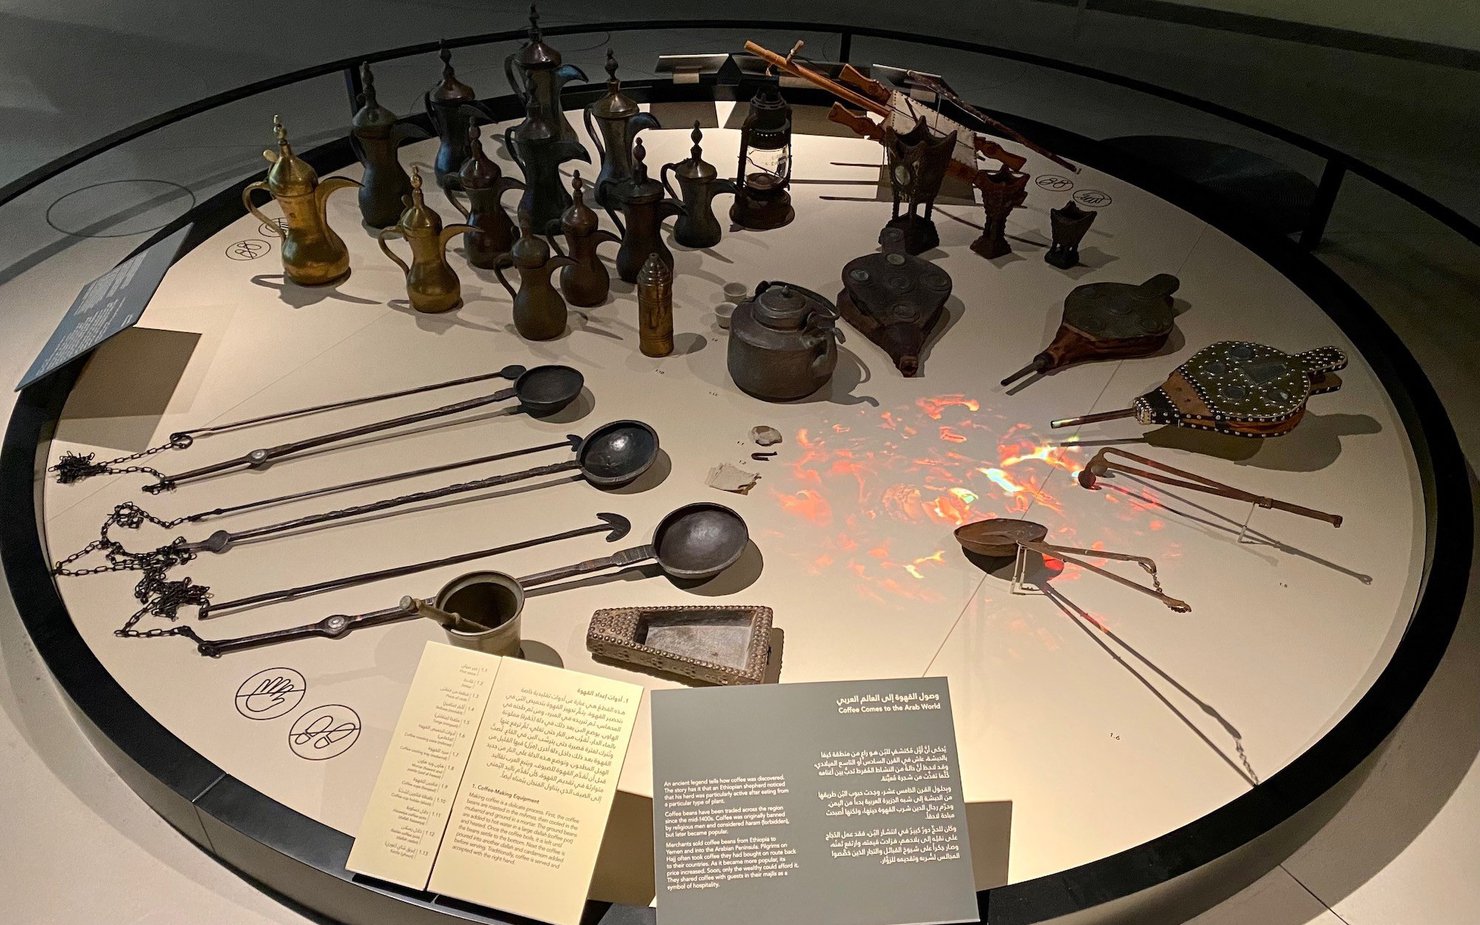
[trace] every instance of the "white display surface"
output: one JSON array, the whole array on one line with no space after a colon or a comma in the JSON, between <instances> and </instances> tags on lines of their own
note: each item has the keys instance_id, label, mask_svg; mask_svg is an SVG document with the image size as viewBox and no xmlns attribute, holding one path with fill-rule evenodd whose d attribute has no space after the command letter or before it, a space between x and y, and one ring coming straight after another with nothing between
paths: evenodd
<instances>
[{"instance_id":1,"label":"white display surface","mask_svg":"<svg viewBox=\"0 0 1480 925\"><path fill-rule=\"evenodd\" d=\"M311 487L557 440L623 417L655 426L668 457L634 487L608 494L564 476L537 490L495 490L244 546L176 568L224 599L586 526L600 510L629 516L634 533L613 547L590 537L195 623L202 636L231 637L389 606L478 567L523 574L645 543L663 513L696 499L730 505L747 520L755 547L732 571L692 590L647 571L616 574L529 598L522 622L530 656L657 689L676 683L593 661L583 647L586 624L596 608L728 600L774 607L783 682L933 675L949 677L968 801L1011 805L1007 879L1016 882L1092 861L1171 831L1236 798L1283 767L1338 720L1385 664L1415 604L1425 541L1418 468L1391 399L1335 323L1280 273L1202 221L1130 185L1086 168L1073 183L1110 195L1081 249L1086 266L1065 274L1042 261L1043 248L1014 240L1014 255L988 262L969 251L979 207L941 206L937 260L955 281L949 319L913 379L902 379L885 354L848 326L832 386L798 404L772 405L739 393L726 374L726 334L712 320L724 283L783 279L834 296L846 261L871 250L890 209L874 192L880 148L859 139L799 135L794 146L796 222L773 232L732 231L713 251L675 249L676 354L656 361L638 353L635 295L617 279L606 305L573 311L565 337L533 344L514 334L509 296L490 272L471 269L455 252L466 304L449 315L418 315L407 306L400 272L362 229L352 191L333 196L328 215L351 249L352 276L333 288L306 289L283 283L277 245L247 216L182 258L158 289L148 324L103 346L75 386L51 448L115 456L161 442L173 431L521 364L568 363L585 373L588 394L552 421L484 412L146 496L141 474L42 487L47 549L58 559L92 540L107 513L127 499L164 518ZM123 688L171 732L235 778L293 809L353 835L424 642L444 634L428 620L204 658L184 639L119 639L112 633L134 609L135 572L57 580L80 633ZM1125 406L1201 346L1224 338L1261 340L1291 352L1334 343L1351 356L1341 391L1312 399L1309 416L1291 436L1262 442L1155 432L1146 446L1129 420L1053 432L1049 419ZM995 383L1048 345L1065 296L1080 282L1139 282L1162 271L1180 277L1178 330L1161 357L1070 367L1009 394ZM963 521L1025 514L1050 526L1050 541L1154 556L1168 593L1193 605L1186 616L1072 566L1050 583L1061 599L1010 593L1007 571L987 575L964 557L950 532ZM1101 492L1081 489L1071 475L1105 440L1239 487L1345 515L1344 527L1258 510L1250 525L1281 545L1237 543L1247 505L1114 479ZM508 385L500 380L200 439L190 451L160 453L148 462L174 473L267 445L426 408ZM555 452L164 530L114 531L131 550L233 530L569 457ZM354 746L331 760L304 761L288 746L290 724L309 708L348 705L364 725ZM296 710L276 720L249 721L234 706L238 686L257 671L282 666L301 671L309 690ZM1028 203L1008 220L1008 234L1047 243L1048 211L1069 197L1030 183ZM647 709L643 708L620 788L644 796L652 787ZM719 462L741 463L764 477L745 498L705 487L705 473ZM688 156L688 126L644 132L651 169ZM737 131L706 130L704 156L725 174L736 161ZM775 460L752 463L747 432L762 423L786 435ZM271 240L266 258L234 260L226 252L243 239ZM402 149L402 161L430 171L433 141ZM1030 155L1033 175L1066 172ZM458 216L436 192L428 197L450 223Z\"/></svg>"}]
</instances>

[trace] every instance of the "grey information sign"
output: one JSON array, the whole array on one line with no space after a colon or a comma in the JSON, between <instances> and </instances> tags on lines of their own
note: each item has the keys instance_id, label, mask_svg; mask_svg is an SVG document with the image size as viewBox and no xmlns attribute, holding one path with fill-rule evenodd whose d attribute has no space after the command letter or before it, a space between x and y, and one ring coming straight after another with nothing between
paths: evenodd
<instances>
[{"instance_id":1,"label":"grey information sign","mask_svg":"<svg viewBox=\"0 0 1480 925\"><path fill-rule=\"evenodd\" d=\"M753 925L758 921L806 922L810 925L909 925L979 921L947 681L943 677L654 691L651 695L657 906L659 925Z\"/></svg>"},{"instance_id":2,"label":"grey information sign","mask_svg":"<svg viewBox=\"0 0 1480 925\"><path fill-rule=\"evenodd\" d=\"M176 258L191 226L187 226L130 258L88 284L79 294L51 337L15 389L20 390L80 356L91 351L108 339L137 323L169 268Z\"/></svg>"}]
</instances>

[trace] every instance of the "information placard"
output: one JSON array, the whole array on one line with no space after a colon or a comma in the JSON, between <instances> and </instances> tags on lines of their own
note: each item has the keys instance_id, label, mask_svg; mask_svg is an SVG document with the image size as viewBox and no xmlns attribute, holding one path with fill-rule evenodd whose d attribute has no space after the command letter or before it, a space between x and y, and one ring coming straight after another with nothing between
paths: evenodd
<instances>
[{"instance_id":1,"label":"information placard","mask_svg":"<svg viewBox=\"0 0 1480 925\"><path fill-rule=\"evenodd\" d=\"M347 863L350 870L409 887L423 889L559 925L576 925L580 920L643 689L631 684L428 642Z\"/></svg>"},{"instance_id":2,"label":"information placard","mask_svg":"<svg viewBox=\"0 0 1480 925\"><path fill-rule=\"evenodd\" d=\"M749 925L759 918L822 925L906 925L979 921L947 680L938 678L733 687L653 692L652 705L657 912L660 925Z\"/></svg>"},{"instance_id":3,"label":"information placard","mask_svg":"<svg viewBox=\"0 0 1480 925\"><path fill-rule=\"evenodd\" d=\"M94 349L105 341L138 322L166 273L176 258L191 227L187 225L179 230L121 263L83 288L44 347L14 390L19 391L53 371Z\"/></svg>"}]
</instances>

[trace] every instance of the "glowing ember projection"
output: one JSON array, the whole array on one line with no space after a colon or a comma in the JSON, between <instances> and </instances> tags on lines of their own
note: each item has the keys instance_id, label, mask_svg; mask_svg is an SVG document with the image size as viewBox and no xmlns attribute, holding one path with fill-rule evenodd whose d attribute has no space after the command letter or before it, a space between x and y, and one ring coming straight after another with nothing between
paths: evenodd
<instances>
[{"instance_id":1,"label":"glowing ember projection","mask_svg":"<svg viewBox=\"0 0 1480 925\"><path fill-rule=\"evenodd\" d=\"M1078 447L1043 442L1029 424L1011 422L962 393L915 399L913 404L875 410L861 405L836 412L845 418L823 422L797 431L798 458L789 467L790 486L782 479L771 480L770 493L783 512L818 535L801 544L792 536L787 544L815 576L843 568L858 581L848 583L870 600L940 600L930 584L931 575L953 560L947 531L987 516L1020 516L1036 506L1062 512L1062 504L1045 486L1058 470L1072 474L1080 469ZM1063 491L1074 485L1065 478Z\"/></svg>"}]
</instances>

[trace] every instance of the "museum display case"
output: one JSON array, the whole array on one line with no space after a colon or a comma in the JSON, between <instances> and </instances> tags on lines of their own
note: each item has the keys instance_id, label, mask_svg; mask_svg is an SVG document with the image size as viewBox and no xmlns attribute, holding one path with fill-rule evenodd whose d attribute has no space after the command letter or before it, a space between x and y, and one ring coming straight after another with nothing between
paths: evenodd
<instances>
[{"instance_id":1,"label":"museum display case","mask_svg":"<svg viewBox=\"0 0 1480 925\"><path fill-rule=\"evenodd\" d=\"M1418 366L1361 298L1301 247L1160 170L1078 133L960 99L932 70L932 47L993 51L915 37L910 60L849 57L854 34L903 41L885 30L850 30L835 66L791 53L746 54L739 24L722 24L735 50L714 73L688 72L591 82L557 50L571 33L605 33L628 69L622 24L539 27L504 60L513 94L480 98L454 77L449 56L522 40L524 28L369 56L382 87L358 86L339 126L278 121L272 166L243 166L237 186L196 206L140 249L170 246L169 265L138 324L26 387L6 431L0 552L25 624L94 741L121 777L186 837L266 887L342 922L516 921L501 912L351 874L344 865L424 643L438 639L656 689L935 676L948 679L983 922L1177 920L1267 870L1327 816L1422 688L1454 626L1470 549L1468 484L1453 434ZM586 912L591 923L653 922L652 743L646 701L638 714ZM444 78L417 116L388 119L385 62L402 58ZM408 177L398 222L383 202L326 194L380 176L396 191ZM294 236L340 243L331 256L303 259ZM520 176L526 194L512 223L498 199ZM765 23L766 32L821 33L819 25ZM727 221L711 204L719 192L736 195ZM344 65L352 86L370 78L359 59Z\"/></svg>"}]
</instances>

